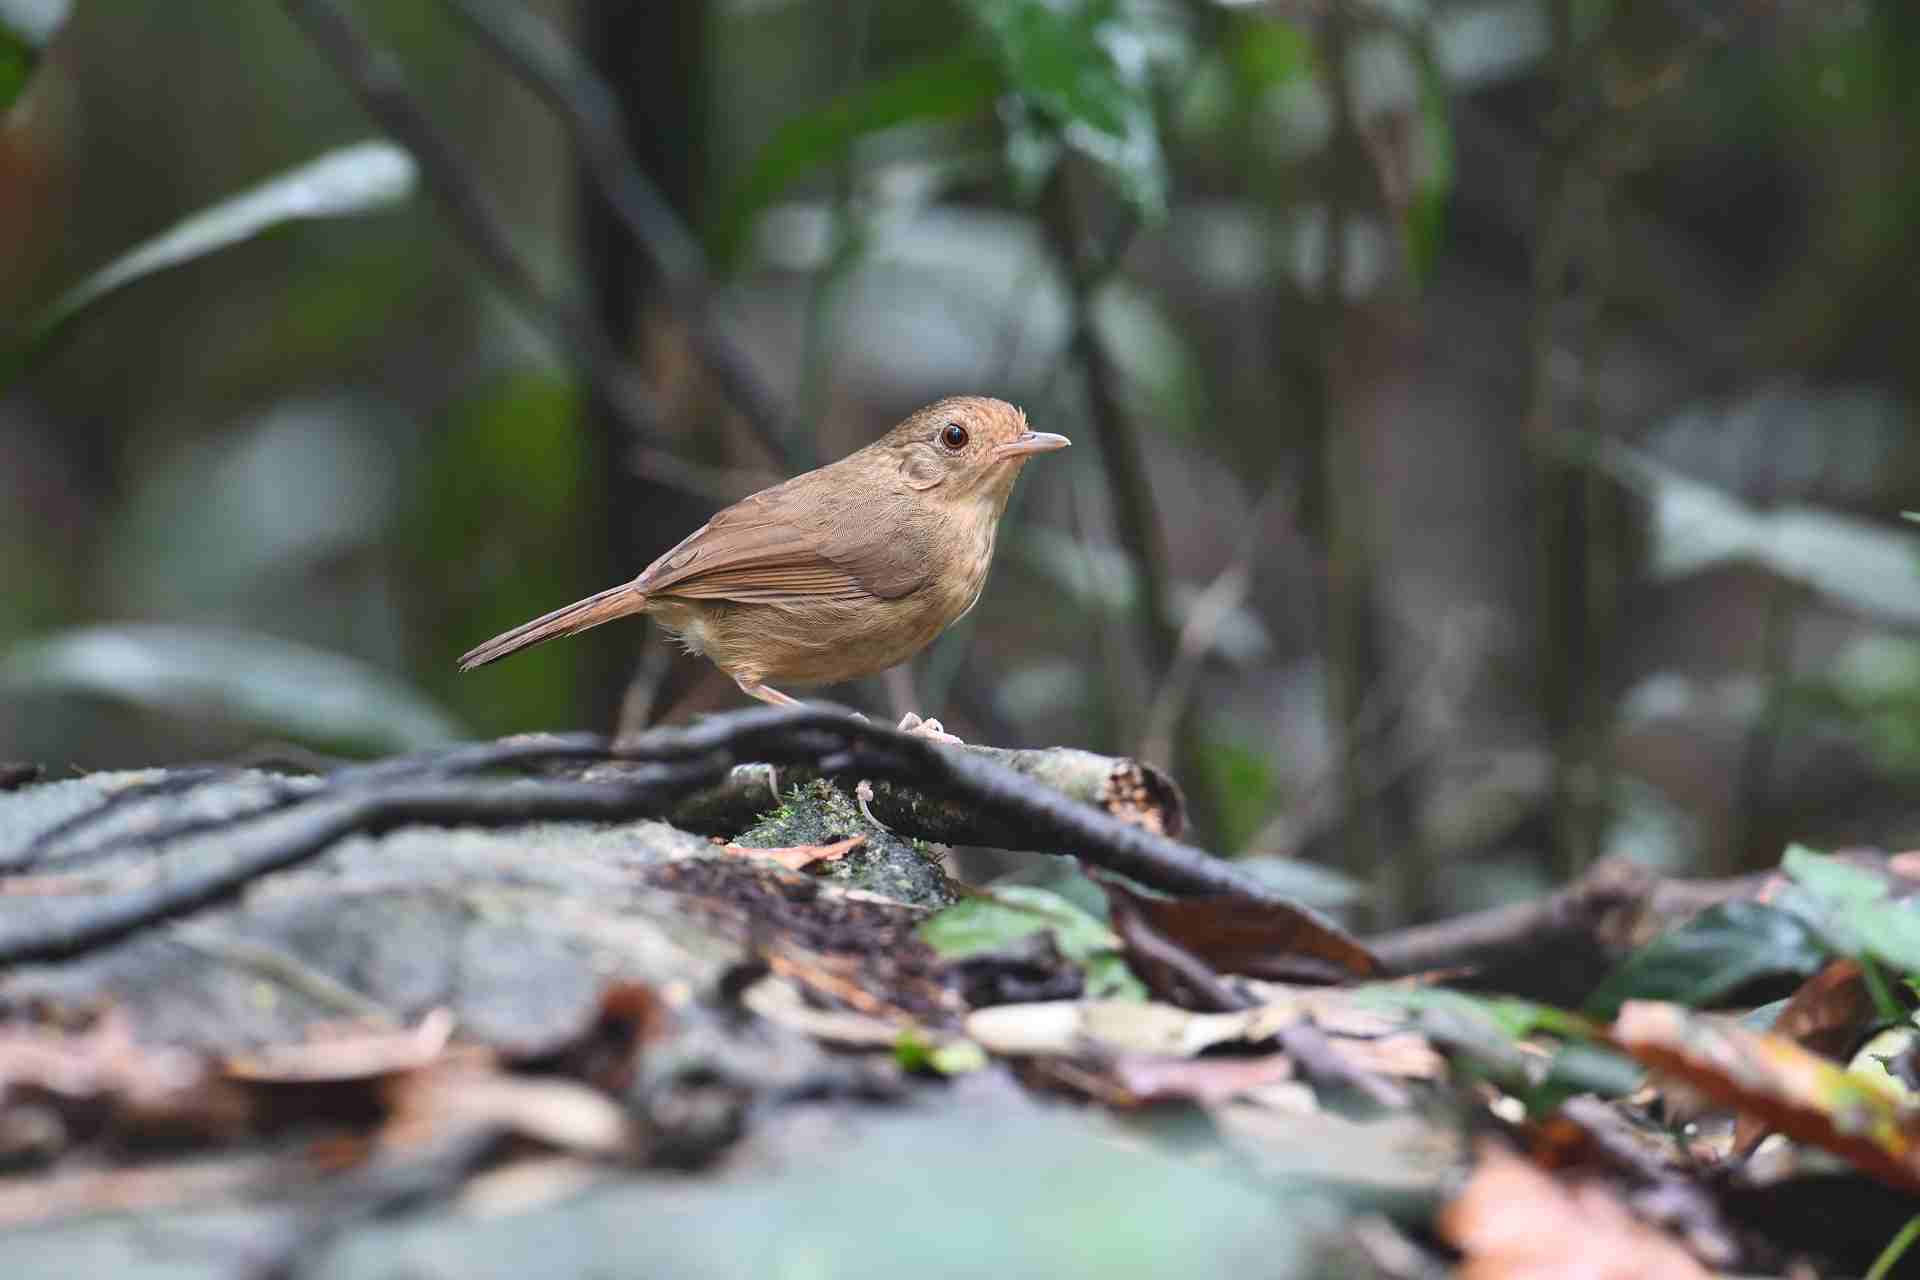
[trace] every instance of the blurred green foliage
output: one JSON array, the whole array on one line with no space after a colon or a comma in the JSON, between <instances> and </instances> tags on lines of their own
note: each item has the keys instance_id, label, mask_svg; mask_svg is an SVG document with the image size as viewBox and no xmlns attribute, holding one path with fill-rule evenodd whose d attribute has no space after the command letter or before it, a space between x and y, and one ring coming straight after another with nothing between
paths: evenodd
<instances>
[{"instance_id":1,"label":"blurred green foliage","mask_svg":"<svg viewBox=\"0 0 1920 1280\"><path fill-rule=\"evenodd\" d=\"M596 587L578 568L578 548L591 540L586 492L590 467L580 399L570 382L552 373L510 373L449 408L445 420L433 434L419 468L420 494L405 541L419 576L454 574L453 588L437 598L441 606L420 630L423 635L481 638L585 594ZM553 707L575 704L581 691L581 666L561 645L531 651L523 660L501 665L483 682L459 677L447 652L423 654L427 686L456 707L477 733L505 733L551 715Z\"/></svg>"},{"instance_id":2,"label":"blurred green foliage","mask_svg":"<svg viewBox=\"0 0 1920 1280\"><path fill-rule=\"evenodd\" d=\"M1087 331L1110 367L1120 429L1137 439L1167 550L1166 630L1186 629L1208 585L1248 556L1246 598L1194 644L1190 729L1173 749L1206 845L1241 851L1263 830L1302 831L1311 853L1338 836L1336 755L1374 747L1324 716L1329 570L1314 503L1362 511L1383 677L1374 722L1425 903L1463 907L1543 885L1556 750L1539 705L1541 583L1592 585L1579 708L1601 745L1567 790L1600 797L1607 844L1675 873L1767 861L1787 838L1920 837L1909 785L1920 764L1920 557L1890 516L1920 487L1919 370L1905 350L1920 194L1920 17L1900 0L1699 24L1676 11L1608 3L1401 4L1357 13L1331 66L1328 17L1205 0L968 0L852 6L780 0L709 7L681 66L691 99L627 122L638 166L667 175L723 286L713 314L831 457L934 394L983 389L1018 400L1077 447L1023 482L991 589L914 693L993 737L1130 751L1165 682L1133 637L1144 577L1100 463L1111 442L1070 342ZM658 438L619 439L430 203L389 182L333 204L300 187L314 163L369 132L360 106L275 6L215 5L216 20L182 24L171 0L77 7L45 60L0 8L0 107L35 73L62 79L0 141L0 221L24 249L0 274L16 318L62 295L85 303L0 395L0 635L9 647L88 624L205 624L308 645L385 670L469 733L611 720L601 655L634 650L627 627L456 678L451 657L472 642L624 575L769 474L643 270L631 280L637 367L665 406ZM580 176L559 123L431 0L356 6L554 292L594 298L608 266L578 232ZM1579 562L1532 564L1537 468L1527 379L1544 369L1563 400L1552 455L1578 471ZM160 737L116 739L89 713L0 712L6 750L71 758L162 750ZM1343 310L1328 333L1332 87L1348 84L1364 181L1345 197ZM1569 206L1574 267L1536 280L1540 155L1555 138L1582 147ZM643 465L674 509L617 510L607 468ZM1357 441L1354 488L1328 496L1325 439ZM1086 243L1063 244L1052 202L1064 194ZM1475 633L1465 660L1438 657L1456 626ZM1108 276L1077 289L1113 245L1127 249ZM563 27L569 4L532 0ZM1563 12L1574 56L1552 45Z\"/></svg>"}]
</instances>

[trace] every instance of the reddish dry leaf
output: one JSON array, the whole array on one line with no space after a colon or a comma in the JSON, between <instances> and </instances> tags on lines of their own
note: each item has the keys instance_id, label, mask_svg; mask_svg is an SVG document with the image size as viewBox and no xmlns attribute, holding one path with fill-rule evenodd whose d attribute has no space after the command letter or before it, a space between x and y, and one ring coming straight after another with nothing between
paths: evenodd
<instances>
[{"instance_id":1,"label":"reddish dry leaf","mask_svg":"<svg viewBox=\"0 0 1920 1280\"><path fill-rule=\"evenodd\" d=\"M562 1150L610 1157L630 1153L634 1142L634 1131L625 1111L611 1099L586 1085L571 1080L511 1075L478 1064L449 1062L398 1075L387 1082L384 1092L392 1110L378 1137L383 1145L401 1147L432 1144L455 1132L490 1130L509 1133Z\"/></svg>"},{"instance_id":2,"label":"reddish dry leaf","mask_svg":"<svg viewBox=\"0 0 1920 1280\"><path fill-rule=\"evenodd\" d=\"M1636 1219L1610 1190L1598 1183L1564 1185L1493 1141L1481 1142L1478 1167L1462 1192L1443 1208L1436 1222L1440 1235L1467 1257L1457 1274L1463 1280L1677 1280L1706 1280L1711 1274L1676 1242Z\"/></svg>"},{"instance_id":3,"label":"reddish dry leaf","mask_svg":"<svg viewBox=\"0 0 1920 1280\"><path fill-rule=\"evenodd\" d=\"M1875 1018L1875 1006L1857 961L1836 960L1800 985L1771 1031L1825 1057L1843 1062L1848 1051ZM1770 1130L1757 1116L1742 1112L1737 1122L1732 1147L1734 1155L1750 1155Z\"/></svg>"},{"instance_id":4,"label":"reddish dry leaf","mask_svg":"<svg viewBox=\"0 0 1920 1280\"><path fill-rule=\"evenodd\" d=\"M455 1023L450 1011L436 1008L412 1029L367 1028L359 1026L313 1027L305 1041L264 1046L249 1053L230 1055L222 1061L223 1073L231 1078L252 1083L302 1083L364 1080L420 1068L440 1058L445 1052Z\"/></svg>"},{"instance_id":5,"label":"reddish dry leaf","mask_svg":"<svg viewBox=\"0 0 1920 1280\"><path fill-rule=\"evenodd\" d=\"M1294 1079L1294 1064L1288 1055L1280 1053L1253 1057L1225 1057L1198 1059L1137 1056L1124 1058L1113 1063L1110 1070L1117 1083L1140 1103L1183 1100L1206 1102L1221 1101Z\"/></svg>"},{"instance_id":6,"label":"reddish dry leaf","mask_svg":"<svg viewBox=\"0 0 1920 1280\"><path fill-rule=\"evenodd\" d=\"M129 1019L111 1008L80 1033L35 1026L0 1026L0 1111L39 1096L64 1109L75 1104L104 1108L110 1123L126 1130L191 1137L223 1137L243 1129L251 1113L246 1096L212 1076L201 1056L178 1049L136 1042Z\"/></svg>"},{"instance_id":7,"label":"reddish dry leaf","mask_svg":"<svg viewBox=\"0 0 1920 1280\"><path fill-rule=\"evenodd\" d=\"M829 845L805 845L765 848L742 846L730 843L720 846L721 851L730 855L771 859L789 870L803 870L817 863L835 862L866 845L866 835L857 835Z\"/></svg>"},{"instance_id":8,"label":"reddish dry leaf","mask_svg":"<svg viewBox=\"0 0 1920 1280\"><path fill-rule=\"evenodd\" d=\"M1108 876L1096 877L1115 914L1117 932L1121 915L1132 914L1153 931L1219 973L1277 980L1306 978L1375 977L1384 972L1381 963L1363 944L1304 908L1233 896L1174 899L1151 898L1135 893Z\"/></svg>"},{"instance_id":9,"label":"reddish dry leaf","mask_svg":"<svg viewBox=\"0 0 1920 1280\"><path fill-rule=\"evenodd\" d=\"M644 1047L665 1035L671 1013L666 1002L650 984L631 980L611 983L602 991L597 1016L574 1041L542 1057L538 1066L577 1078L614 1095L624 1094L637 1077Z\"/></svg>"},{"instance_id":10,"label":"reddish dry leaf","mask_svg":"<svg viewBox=\"0 0 1920 1280\"><path fill-rule=\"evenodd\" d=\"M1639 1061L1677 1078L1703 1094L1797 1140L1837 1153L1865 1172L1901 1188L1920 1193L1920 1110L1904 1105L1901 1098L1875 1080L1849 1071L1780 1036L1748 1030L1732 1020L1660 1002L1632 1001L1623 1006L1611 1030L1616 1042Z\"/></svg>"}]
</instances>

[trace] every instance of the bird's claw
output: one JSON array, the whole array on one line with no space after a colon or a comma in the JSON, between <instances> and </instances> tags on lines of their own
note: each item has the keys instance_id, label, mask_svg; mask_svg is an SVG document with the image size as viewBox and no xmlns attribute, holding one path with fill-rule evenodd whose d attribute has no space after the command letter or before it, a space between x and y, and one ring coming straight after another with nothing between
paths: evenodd
<instances>
[{"instance_id":1,"label":"bird's claw","mask_svg":"<svg viewBox=\"0 0 1920 1280\"><path fill-rule=\"evenodd\" d=\"M909 712L903 717L898 726L899 731L950 745L964 745L960 738L945 731L943 724L937 719L922 719L919 715Z\"/></svg>"}]
</instances>

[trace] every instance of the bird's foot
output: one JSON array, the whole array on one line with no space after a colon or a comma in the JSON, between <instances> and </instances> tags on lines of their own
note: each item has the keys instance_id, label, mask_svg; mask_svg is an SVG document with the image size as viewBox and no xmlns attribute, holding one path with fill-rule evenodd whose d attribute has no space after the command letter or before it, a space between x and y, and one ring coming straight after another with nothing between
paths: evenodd
<instances>
[{"instance_id":1,"label":"bird's foot","mask_svg":"<svg viewBox=\"0 0 1920 1280\"><path fill-rule=\"evenodd\" d=\"M855 800L864 819L878 829L891 834L891 830L872 813L870 807L875 794L870 781L863 779L857 783L855 790Z\"/></svg>"},{"instance_id":2,"label":"bird's foot","mask_svg":"<svg viewBox=\"0 0 1920 1280\"><path fill-rule=\"evenodd\" d=\"M963 745L962 739L945 731L943 724L937 719L922 719L919 715L909 712L902 719L897 727L899 731L950 745Z\"/></svg>"}]
</instances>

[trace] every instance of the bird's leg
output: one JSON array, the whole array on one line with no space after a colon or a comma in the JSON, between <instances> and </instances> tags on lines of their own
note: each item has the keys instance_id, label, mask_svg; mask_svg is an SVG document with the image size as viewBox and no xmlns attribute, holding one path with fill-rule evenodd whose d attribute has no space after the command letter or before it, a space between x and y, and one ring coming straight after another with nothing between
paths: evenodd
<instances>
[{"instance_id":1,"label":"bird's leg","mask_svg":"<svg viewBox=\"0 0 1920 1280\"><path fill-rule=\"evenodd\" d=\"M757 677L735 675L735 681L741 691L758 700L782 707L802 705L799 700L761 683ZM775 804L780 804L779 766L769 765L769 782Z\"/></svg>"},{"instance_id":2,"label":"bird's leg","mask_svg":"<svg viewBox=\"0 0 1920 1280\"><path fill-rule=\"evenodd\" d=\"M922 719L919 715L909 712L903 717L898 726L899 731L928 738L934 741L954 745L962 745L962 740L958 737L946 732L942 723L937 719Z\"/></svg>"},{"instance_id":3,"label":"bird's leg","mask_svg":"<svg viewBox=\"0 0 1920 1280\"><path fill-rule=\"evenodd\" d=\"M757 677L735 675L735 681L740 690L749 696L776 706L797 706L802 705L799 700L761 683Z\"/></svg>"}]
</instances>

